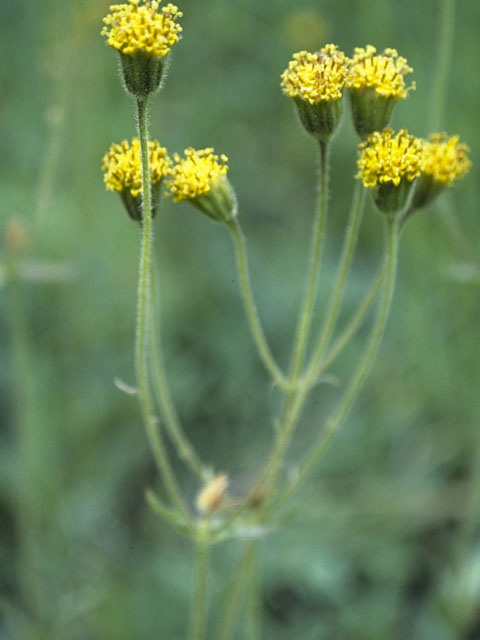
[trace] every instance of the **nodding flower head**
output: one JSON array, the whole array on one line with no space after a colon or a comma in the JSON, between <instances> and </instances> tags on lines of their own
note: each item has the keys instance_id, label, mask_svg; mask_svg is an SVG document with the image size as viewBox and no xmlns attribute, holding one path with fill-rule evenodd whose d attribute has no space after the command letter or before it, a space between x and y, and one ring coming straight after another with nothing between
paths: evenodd
<instances>
[{"instance_id":1,"label":"nodding flower head","mask_svg":"<svg viewBox=\"0 0 480 640\"><path fill-rule=\"evenodd\" d=\"M422 173L416 184L412 204L412 209L420 208L428 205L447 187L451 186L463 177L469 170L472 164L468 156L469 148L466 144L460 143L458 135L449 137L444 133L430 134L429 140L424 142L424 165Z\"/></svg>"},{"instance_id":2,"label":"nodding flower head","mask_svg":"<svg viewBox=\"0 0 480 640\"><path fill-rule=\"evenodd\" d=\"M424 164L424 150L423 141L408 133L406 129L402 129L395 135L392 129L386 129L381 132L374 132L363 142L359 144L358 172L356 177L362 180L364 187L372 189L375 202L380 210L386 213L396 213L404 210L408 203L414 180L421 175Z\"/></svg>"},{"instance_id":3,"label":"nodding flower head","mask_svg":"<svg viewBox=\"0 0 480 640\"><path fill-rule=\"evenodd\" d=\"M332 44L327 44L320 51L313 53L302 51L295 54L281 77L281 85L285 94L295 101L302 124L308 132L321 140L326 139L335 131L340 121L342 98L348 72L349 60L337 46Z\"/></svg>"},{"instance_id":4,"label":"nodding flower head","mask_svg":"<svg viewBox=\"0 0 480 640\"><path fill-rule=\"evenodd\" d=\"M381 130L389 124L396 102L407 97L408 93L415 88L415 83L405 86L405 76L413 70L408 64L406 59L398 55L396 49L385 49L381 54L377 54L376 48L369 44L364 48L355 48L347 81L351 102L354 125L360 137L365 137L374 131Z\"/></svg>"},{"instance_id":5,"label":"nodding flower head","mask_svg":"<svg viewBox=\"0 0 480 640\"><path fill-rule=\"evenodd\" d=\"M175 153L173 157L175 162L167 183L168 188L175 202L187 200L211 218L217 221L229 222L233 219L237 212L236 198L233 190L226 176L228 171L227 156L214 154L214 148L207 148L199 150L188 148L184 152L184 158Z\"/></svg>"},{"instance_id":6,"label":"nodding flower head","mask_svg":"<svg viewBox=\"0 0 480 640\"><path fill-rule=\"evenodd\" d=\"M142 5L140 0L129 0L129 4L116 4L110 6L110 12L103 20L105 25L100 33L107 38L107 43L120 53L123 76L127 90L137 97L144 97L155 91L160 85L166 65L165 59L173 45L179 40L182 28L178 21L183 15L176 5L168 4L160 8L160 3L155 0L145 0Z\"/></svg>"},{"instance_id":7,"label":"nodding flower head","mask_svg":"<svg viewBox=\"0 0 480 640\"><path fill-rule=\"evenodd\" d=\"M140 150L140 145L137 138L133 138L131 144L125 140L119 144L113 144L103 158L102 169L104 173L104 180L106 189L119 192L129 214L134 220L141 221L142 217L141 197L142 185ZM152 189L153 203L152 214L155 215L160 185L164 177L170 174L172 164L166 149L156 141L150 140L149 146L150 181Z\"/></svg>"}]
</instances>

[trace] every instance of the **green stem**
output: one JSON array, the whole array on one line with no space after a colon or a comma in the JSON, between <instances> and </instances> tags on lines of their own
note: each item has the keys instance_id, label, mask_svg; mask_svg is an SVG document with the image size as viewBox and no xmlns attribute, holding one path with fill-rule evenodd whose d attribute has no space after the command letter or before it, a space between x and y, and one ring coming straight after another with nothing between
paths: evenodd
<instances>
[{"instance_id":1,"label":"green stem","mask_svg":"<svg viewBox=\"0 0 480 640\"><path fill-rule=\"evenodd\" d=\"M383 337L391 306L395 284L398 250L398 240L399 236L397 224L389 219L387 223L387 236L385 266L386 276L383 296L365 353L335 412L328 420L324 434L315 445L300 467L293 482L285 490L276 503L276 507L285 502L310 473L332 440L342 423L357 397L369 373L380 346Z\"/></svg>"},{"instance_id":2,"label":"green stem","mask_svg":"<svg viewBox=\"0 0 480 640\"><path fill-rule=\"evenodd\" d=\"M366 190L359 180L357 182L350 215L347 227L340 261L334 288L332 293L323 327L320 333L308 370L307 376L311 376L313 371L317 371L325 350L330 340L333 333L343 297L347 279L355 249L364 209Z\"/></svg>"},{"instance_id":3,"label":"green stem","mask_svg":"<svg viewBox=\"0 0 480 640\"><path fill-rule=\"evenodd\" d=\"M325 142L319 142L319 187L317 203L314 219L312 242L305 295L297 326L293 349L289 390L286 399L281 422L275 444L264 467L239 509L220 527L219 532L227 529L244 511L261 488L274 487L277 475L280 471L283 459L292 438L296 424L311 387L306 384L300 384L300 374L303 367L316 297L322 249L325 232L327 214L329 175L329 144ZM267 508L268 502L265 502L264 512Z\"/></svg>"},{"instance_id":4,"label":"green stem","mask_svg":"<svg viewBox=\"0 0 480 640\"><path fill-rule=\"evenodd\" d=\"M321 141L319 145L319 190L314 222L306 291L297 327L292 356L291 373L290 377L291 389L287 396L282 420L277 442L267 463L264 473L265 480L270 486L274 486L298 419L310 389L307 384L299 387L299 383L309 336L317 292L320 264L325 232L328 205L329 169L329 143Z\"/></svg>"},{"instance_id":5,"label":"green stem","mask_svg":"<svg viewBox=\"0 0 480 640\"><path fill-rule=\"evenodd\" d=\"M207 533L199 528L196 544L195 557L195 589L193 607L193 615L191 633L191 640L204 640L206 636L207 604L207 587L209 556L209 543Z\"/></svg>"},{"instance_id":6,"label":"green stem","mask_svg":"<svg viewBox=\"0 0 480 640\"><path fill-rule=\"evenodd\" d=\"M253 551L253 557L251 562L250 577L250 585L247 584L246 603L246 611L244 629L244 640L259 640L261 637L261 596L260 569L258 559L258 544L255 544Z\"/></svg>"},{"instance_id":7,"label":"green stem","mask_svg":"<svg viewBox=\"0 0 480 640\"><path fill-rule=\"evenodd\" d=\"M440 19L440 33L438 39L437 59L431 92L430 127L432 131L437 131L441 129L442 125L447 82L450 65L452 59L454 35L455 11L455 0L443 0Z\"/></svg>"},{"instance_id":8,"label":"green stem","mask_svg":"<svg viewBox=\"0 0 480 640\"><path fill-rule=\"evenodd\" d=\"M375 280L360 306L357 310L344 330L334 343L324 358L320 361L316 370L310 368L306 375L316 379L332 364L350 341L359 328L377 296L385 277L385 264L383 264Z\"/></svg>"},{"instance_id":9,"label":"green stem","mask_svg":"<svg viewBox=\"0 0 480 640\"><path fill-rule=\"evenodd\" d=\"M249 324L253 339L259 354L267 370L272 377L276 385L283 389L288 389L289 385L288 381L283 374L277 364L273 356L264 334L255 302L249 274L248 261L245 239L241 228L236 217L228 226L232 234L236 251L240 288L246 314Z\"/></svg>"},{"instance_id":10,"label":"green stem","mask_svg":"<svg viewBox=\"0 0 480 640\"><path fill-rule=\"evenodd\" d=\"M290 380L294 389L299 380L305 357L318 287L319 270L326 226L328 198L329 172L329 143L320 141L319 152L319 186L318 199L315 216L309 267L305 295L297 327L293 350ZM290 394L289 402L294 394Z\"/></svg>"},{"instance_id":11,"label":"green stem","mask_svg":"<svg viewBox=\"0 0 480 640\"><path fill-rule=\"evenodd\" d=\"M142 176L142 198L143 204L142 233L137 300L136 336L135 347L135 364L139 401L148 438L153 455L170 497L187 521L191 521L189 512L179 488L167 457L162 437L154 414L152 397L150 388L148 367L149 337L148 325L150 321L150 314L149 310L151 290L151 259L153 238L152 227L151 193L148 142L147 117L147 100L138 98L137 102L138 118L138 129L140 144Z\"/></svg>"},{"instance_id":12,"label":"green stem","mask_svg":"<svg viewBox=\"0 0 480 640\"><path fill-rule=\"evenodd\" d=\"M177 450L179 456L200 480L206 480L201 461L189 440L185 434L172 399L165 372L160 334L159 310L155 313L157 305L152 304L152 321L150 339L151 368L154 393L162 415L168 433ZM159 290L159 279L154 268L153 272L156 279L157 299L160 299Z\"/></svg>"},{"instance_id":13,"label":"green stem","mask_svg":"<svg viewBox=\"0 0 480 640\"><path fill-rule=\"evenodd\" d=\"M230 640L234 632L240 606L242 593L249 574L251 572L256 553L256 541L249 543L240 561L229 589L224 609L224 613L216 640Z\"/></svg>"}]
</instances>

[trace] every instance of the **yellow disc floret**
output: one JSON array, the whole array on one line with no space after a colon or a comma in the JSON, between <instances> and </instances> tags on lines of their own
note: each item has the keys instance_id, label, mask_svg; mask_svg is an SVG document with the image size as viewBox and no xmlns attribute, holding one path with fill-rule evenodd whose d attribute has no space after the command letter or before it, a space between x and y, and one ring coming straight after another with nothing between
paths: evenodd
<instances>
[{"instance_id":1,"label":"yellow disc floret","mask_svg":"<svg viewBox=\"0 0 480 640\"><path fill-rule=\"evenodd\" d=\"M183 15L176 5L168 4L159 10L159 2L145 0L144 4L140 4L140 0L129 0L129 4L118 4L110 6L110 12L103 20L106 26L102 30L102 35L106 36L108 44L122 53L128 55L142 51L151 56L163 57L168 54L171 48L178 40L182 28L177 21Z\"/></svg>"},{"instance_id":2,"label":"yellow disc floret","mask_svg":"<svg viewBox=\"0 0 480 640\"><path fill-rule=\"evenodd\" d=\"M347 86L354 89L373 88L377 94L386 98L391 97L399 99L407 98L408 91L415 89L414 82L408 87L405 86L404 76L414 70L407 63L406 59L398 55L396 49L385 49L382 54L376 55L376 48L370 44L363 48L355 48L347 81Z\"/></svg>"},{"instance_id":3,"label":"yellow disc floret","mask_svg":"<svg viewBox=\"0 0 480 640\"><path fill-rule=\"evenodd\" d=\"M295 54L281 77L281 85L285 94L292 98L299 98L313 105L323 101L338 100L342 95L348 72L348 59L343 52L339 50L337 46L332 44L327 44L319 52L313 53L302 51Z\"/></svg>"},{"instance_id":4,"label":"yellow disc floret","mask_svg":"<svg viewBox=\"0 0 480 640\"><path fill-rule=\"evenodd\" d=\"M449 138L446 134L442 133L431 134L429 141L425 141L424 145L425 149L425 162L423 173L444 186L450 186L465 175L471 167L471 162L468 157L469 147L463 143L459 143L459 136L453 136Z\"/></svg>"},{"instance_id":5,"label":"yellow disc floret","mask_svg":"<svg viewBox=\"0 0 480 640\"><path fill-rule=\"evenodd\" d=\"M201 150L197 150L189 148L184 151L184 158L175 153L173 157L175 162L168 181L168 187L173 197L175 202L190 199L194 199L210 192L214 183L221 177L226 175L228 170L227 160L229 159L223 154L219 156L215 154L213 148L206 148Z\"/></svg>"},{"instance_id":6,"label":"yellow disc floret","mask_svg":"<svg viewBox=\"0 0 480 640\"><path fill-rule=\"evenodd\" d=\"M122 192L128 190L134 198L140 195L142 189L141 174L140 146L137 138L133 138L131 145L126 140L118 144L112 144L109 150L103 159L102 169L104 173L104 181L107 189ZM159 182L166 176L170 174L171 168L171 161L165 148L161 147L157 141L149 141L150 177L152 186Z\"/></svg>"},{"instance_id":7,"label":"yellow disc floret","mask_svg":"<svg viewBox=\"0 0 480 640\"><path fill-rule=\"evenodd\" d=\"M420 175L424 164L424 145L422 140L409 134L406 129L401 129L397 135L390 129L386 129L381 132L375 132L370 135L367 140L359 145L360 155L357 163L359 170L356 177L362 180L365 187L374 189L382 184L389 183L398 186L403 179L410 182Z\"/></svg>"}]
</instances>

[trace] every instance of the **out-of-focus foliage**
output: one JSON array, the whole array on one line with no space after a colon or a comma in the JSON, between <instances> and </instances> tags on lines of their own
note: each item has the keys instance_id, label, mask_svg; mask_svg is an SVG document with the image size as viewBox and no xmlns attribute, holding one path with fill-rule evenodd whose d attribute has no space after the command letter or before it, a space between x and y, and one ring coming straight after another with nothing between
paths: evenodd
<instances>
[{"instance_id":1,"label":"out-of-focus foliage","mask_svg":"<svg viewBox=\"0 0 480 640\"><path fill-rule=\"evenodd\" d=\"M114 378L133 382L132 352L139 234L114 195L104 190L99 163L111 143L134 136L133 104L120 88L115 56L98 34L108 1L6 0L0 3L3 79L0 100L0 220L2 231L13 217L28 228L20 283L0 288L0 512L1 638L12 639L184 639L192 570L190 545L150 513L143 499L144 488L158 482L135 400L115 388ZM409 222L402 237L399 283L384 347L358 403L308 486L290 506L285 524L262 548L264 638L473 640L479 637L480 572L478 531L480 467L478 316L480 312L480 259L478 109L478 2L458 2L454 49L442 127L471 145L474 169L458 187ZM230 156L230 177L239 194L241 218L248 237L257 299L275 353L286 364L306 264L315 174L313 145L297 124L291 102L280 93L279 78L293 52L335 42L348 53L356 46L396 47L414 68L418 89L399 105L393 122L419 135L428 135L440 2L436 0L324 0L320 1L182 0L184 30L164 89L153 103L151 133L171 151L212 146ZM263 459L273 432L271 418L278 401L252 347L238 294L229 234L185 206L166 201L156 223L157 254L164 274L161 299L166 357L176 400L189 434L205 460L232 475L232 492L242 493ZM328 294L348 210L357 141L347 116L333 148L331 219L321 293ZM369 206L345 306L352 310L375 273L381 246L379 217ZM312 396L287 463L292 466L322 427L322 418L339 391L325 384ZM212 621L222 607L222 594L240 550L238 544L225 543L216 548L212 578ZM362 348L363 332L332 372L343 382ZM192 500L198 488L175 461L185 489ZM458 235L457 220L467 235Z\"/></svg>"}]
</instances>

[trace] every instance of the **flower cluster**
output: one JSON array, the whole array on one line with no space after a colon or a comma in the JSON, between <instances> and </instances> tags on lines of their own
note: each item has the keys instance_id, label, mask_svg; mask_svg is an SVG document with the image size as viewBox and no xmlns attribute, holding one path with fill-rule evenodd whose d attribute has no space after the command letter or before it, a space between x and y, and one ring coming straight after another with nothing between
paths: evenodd
<instances>
[{"instance_id":1,"label":"flower cluster","mask_svg":"<svg viewBox=\"0 0 480 640\"><path fill-rule=\"evenodd\" d=\"M399 99L405 99L409 91L415 88L414 82L409 87L405 86L404 76L413 71L405 58L399 56L395 49L387 49L381 54L376 54L376 48L370 44L363 48L355 48L347 81L347 87L354 89L373 88L377 95L387 98L392 97Z\"/></svg>"},{"instance_id":2,"label":"flower cluster","mask_svg":"<svg viewBox=\"0 0 480 640\"><path fill-rule=\"evenodd\" d=\"M226 176L228 169L228 157L222 154L220 157L214 153L214 148L207 148L199 150L189 148L184 151L184 159L178 154L174 154L173 158L176 163L173 168L168 183L168 187L172 195L175 202L195 198L207 194L211 191L212 185L222 176Z\"/></svg>"},{"instance_id":3,"label":"flower cluster","mask_svg":"<svg viewBox=\"0 0 480 640\"><path fill-rule=\"evenodd\" d=\"M471 162L468 157L469 147L465 144L459 142L459 136L453 136L449 138L443 132L430 135L429 141L424 141L424 174L431 177L435 181L445 186L450 186L465 175L471 167Z\"/></svg>"},{"instance_id":4,"label":"flower cluster","mask_svg":"<svg viewBox=\"0 0 480 640\"><path fill-rule=\"evenodd\" d=\"M359 135L364 139L374 131L381 130L389 124L395 103L400 99L406 98L409 91L415 88L414 82L406 88L404 76L412 71L405 58L399 56L395 49L387 49L378 55L375 47L368 45L364 48L355 48L353 58L349 58L333 44L328 44L315 54L304 51L295 54L281 77L281 85L285 94L294 99L303 125L307 131L321 140L327 140L335 131L341 118L341 99L345 90L348 89L351 102L354 125Z\"/></svg>"},{"instance_id":5,"label":"flower cluster","mask_svg":"<svg viewBox=\"0 0 480 640\"><path fill-rule=\"evenodd\" d=\"M424 152L423 141L409 134L406 129L401 129L397 135L390 129L386 129L381 132L373 132L365 142L360 143L360 155L358 161L358 172L356 177L362 180L364 186L373 189L383 183L391 183L397 187L403 179L410 182L421 174L424 164L423 154Z\"/></svg>"},{"instance_id":6,"label":"flower cluster","mask_svg":"<svg viewBox=\"0 0 480 640\"><path fill-rule=\"evenodd\" d=\"M129 0L129 4L119 4L110 6L110 13L103 20L105 26L102 30L102 35L106 36L108 44L123 54L131 55L141 51L151 56L163 57L167 55L172 47L179 39L179 35L183 28L176 21L182 17L182 13L174 4L169 4L159 9L159 2L153 0L140 6L140 0Z\"/></svg>"},{"instance_id":7,"label":"flower cluster","mask_svg":"<svg viewBox=\"0 0 480 640\"><path fill-rule=\"evenodd\" d=\"M118 144L113 144L103 158L102 168L104 172L104 181L107 189L121 192L128 191L135 199L141 192L142 187L141 178L140 147L138 138L133 138L131 145L125 140ZM155 185L171 172L171 161L165 148L160 146L157 141L149 141L150 176L151 184Z\"/></svg>"},{"instance_id":8,"label":"flower cluster","mask_svg":"<svg viewBox=\"0 0 480 640\"><path fill-rule=\"evenodd\" d=\"M337 100L341 98L348 73L348 58L336 45L328 44L315 54L304 51L294 54L293 59L281 77L281 85L285 94L292 98L299 98L313 105L321 101Z\"/></svg>"}]
</instances>

